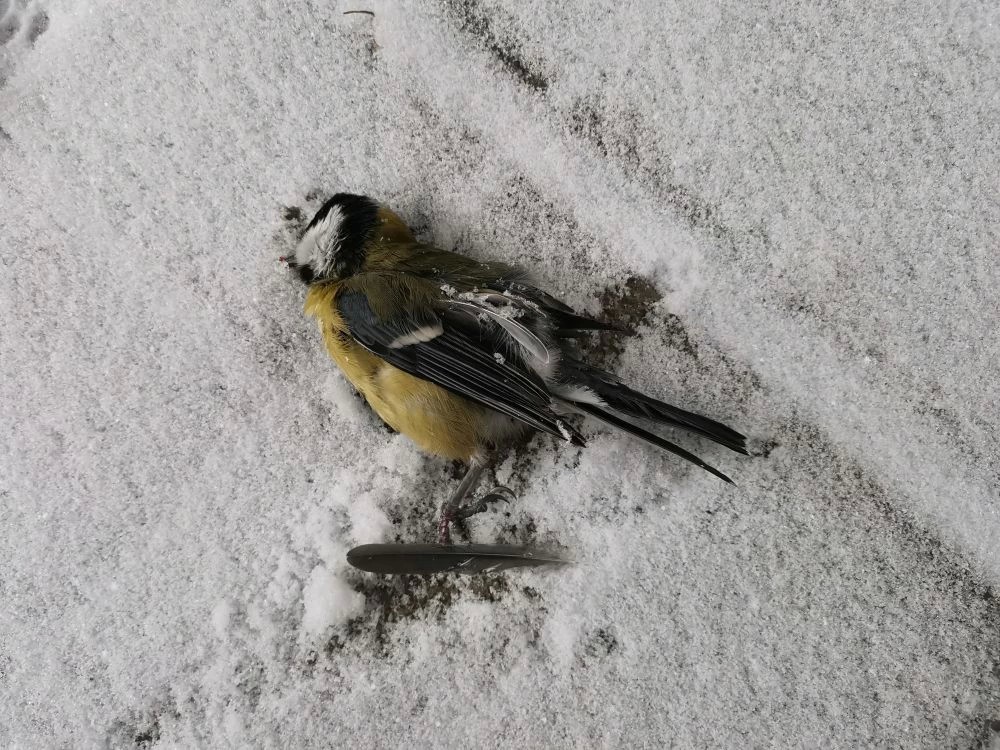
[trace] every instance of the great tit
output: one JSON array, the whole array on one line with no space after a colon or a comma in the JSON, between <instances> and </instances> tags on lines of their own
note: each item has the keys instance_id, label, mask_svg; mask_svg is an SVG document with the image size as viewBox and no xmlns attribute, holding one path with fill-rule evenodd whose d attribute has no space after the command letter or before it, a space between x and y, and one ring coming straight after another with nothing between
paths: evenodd
<instances>
[{"instance_id":1,"label":"great tit","mask_svg":"<svg viewBox=\"0 0 1000 750\"><path fill-rule=\"evenodd\" d=\"M330 355L382 420L429 453L468 463L469 472L443 510L438 535L447 542L450 521L482 510L482 504L462 507L494 452L535 429L576 445L584 446L584 437L566 418L573 413L588 415L681 457L731 484L729 477L682 448L625 419L642 419L674 426L702 435L738 453L747 454L745 437L721 423L668 404L630 388L613 375L587 364L576 354L573 338L581 331L622 330L580 314L534 284L526 272L509 264L476 260L418 242L404 221L387 207L366 196L341 193L330 198L313 217L291 257L283 259L309 287L304 312L316 319Z\"/></svg>"}]
</instances>

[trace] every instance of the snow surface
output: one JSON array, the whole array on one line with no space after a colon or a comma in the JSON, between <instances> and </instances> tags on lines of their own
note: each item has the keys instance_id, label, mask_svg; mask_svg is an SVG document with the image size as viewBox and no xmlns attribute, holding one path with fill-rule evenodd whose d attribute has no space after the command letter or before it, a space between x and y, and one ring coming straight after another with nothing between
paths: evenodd
<instances>
[{"instance_id":1,"label":"snow surface","mask_svg":"<svg viewBox=\"0 0 1000 750\"><path fill-rule=\"evenodd\" d=\"M989 722L1000 719L1000 451L997 446L1000 207L1000 12L993 3L935 0L900 3L559 3L447 0L437 3L125 3L0 0L0 424L6 436L0 461L0 747L928 747L997 747ZM278 264L325 193L360 191L387 201L431 242L530 266L554 293L595 314L604 306L641 322L641 336L603 347L606 360L634 385L747 430L757 456L747 460L687 436L683 440L736 479L740 488L590 424L585 451L540 438L498 467L518 502L469 524L473 539L563 545L578 561L572 569L468 579L384 580L345 568L344 552L358 542L429 539L436 505L456 482L451 468L382 428L336 372L301 309L305 290Z\"/></svg>"}]
</instances>

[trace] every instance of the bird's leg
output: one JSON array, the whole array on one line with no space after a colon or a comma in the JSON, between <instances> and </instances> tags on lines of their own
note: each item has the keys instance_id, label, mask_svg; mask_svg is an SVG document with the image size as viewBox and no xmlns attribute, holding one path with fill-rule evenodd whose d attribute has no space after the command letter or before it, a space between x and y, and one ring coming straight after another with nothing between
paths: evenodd
<instances>
[{"instance_id":1,"label":"bird's leg","mask_svg":"<svg viewBox=\"0 0 1000 750\"><path fill-rule=\"evenodd\" d=\"M480 513L484 512L490 504L498 501L509 502L513 501L516 497L511 489L504 486L496 486L480 499L457 509L454 516L454 520L463 520Z\"/></svg>"},{"instance_id":2,"label":"bird's leg","mask_svg":"<svg viewBox=\"0 0 1000 750\"><path fill-rule=\"evenodd\" d=\"M438 525L438 544L451 544L450 528L451 524L456 518L462 503L476 488L486 467L486 462L473 460L461 482L455 492L441 507Z\"/></svg>"},{"instance_id":3,"label":"bird's leg","mask_svg":"<svg viewBox=\"0 0 1000 750\"><path fill-rule=\"evenodd\" d=\"M509 488L501 486L495 487L477 501L465 504L465 500L472 496L481 479L482 475L492 462L488 459L473 459L459 486L453 494L441 507L438 525L438 544L451 544L450 526L454 521L463 520L485 511L492 502L503 501L508 502L515 499L515 495Z\"/></svg>"}]
</instances>

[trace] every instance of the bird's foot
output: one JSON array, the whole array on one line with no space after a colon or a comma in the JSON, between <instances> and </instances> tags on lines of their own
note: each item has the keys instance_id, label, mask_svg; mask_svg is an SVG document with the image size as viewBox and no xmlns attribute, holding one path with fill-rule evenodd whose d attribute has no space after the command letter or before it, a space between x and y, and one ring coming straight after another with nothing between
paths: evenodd
<instances>
[{"instance_id":1,"label":"bird's foot","mask_svg":"<svg viewBox=\"0 0 1000 750\"><path fill-rule=\"evenodd\" d=\"M491 504L500 501L509 502L517 498L511 489L499 485L491 490L478 500L468 504L446 509L441 515L438 525L438 544L451 545L451 535L450 530L453 522L466 519L470 517L486 511Z\"/></svg>"},{"instance_id":2,"label":"bird's foot","mask_svg":"<svg viewBox=\"0 0 1000 750\"><path fill-rule=\"evenodd\" d=\"M499 501L510 502L516 499L516 497L512 490L504 486L497 486L490 491L478 500L467 505L462 506L457 509L454 518L457 520L463 520L486 511L491 504Z\"/></svg>"}]
</instances>

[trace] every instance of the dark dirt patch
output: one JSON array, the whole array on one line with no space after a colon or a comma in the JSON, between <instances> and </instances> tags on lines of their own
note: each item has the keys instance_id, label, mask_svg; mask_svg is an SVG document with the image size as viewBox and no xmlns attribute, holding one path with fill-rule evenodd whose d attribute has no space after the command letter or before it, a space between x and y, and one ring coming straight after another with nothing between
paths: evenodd
<instances>
[{"instance_id":1,"label":"dark dirt patch","mask_svg":"<svg viewBox=\"0 0 1000 750\"><path fill-rule=\"evenodd\" d=\"M47 13L43 11L39 11L32 18L29 23L28 32L28 38L29 44L34 45L38 39L49 27L49 17Z\"/></svg>"},{"instance_id":2,"label":"dark dirt patch","mask_svg":"<svg viewBox=\"0 0 1000 750\"><path fill-rule=\"evenodd\" d=\"M17 34L21 27L20 20L16 15L12 15L0 21L0 45L4 45L11 41Z\"/></svg>"},{"instance_id":3,"label":"dark dirt patch","mask_svg":"<svg viewBox=\"0 0 1000 750\"><path fill-rule=\"evenodd\" d=\"M607 656L619 649L620 645L618 640L613 632L613 628L609 627L605 628L600 628L594 631L586 640L584 647L584 654L589 657L595 658Z\"/></svg>"},{"instance_id":4,"label":"dark dirt patch","mask_svg":"<svg viewBox=\"0 0 1000 750\"><path fill-rule=\"evenodd\" d=\"M500 18L501 9L495 8L491 9L492 16L487 14L477 1L471 0L446 0L445 5L457 21L460 29L474 37L500 64L509 73L519 82L534 91L543 92L547 90L549 82L537 64L528 61L523 45L511 32L512 18Z\"/></svg>"},{"instance_id":5,"label":"dark dirt patch","mask_svg":"<svg viewBox=\"0 0 1000 750\"><path fill-rule=\"evenodd\" d=\"M479 601L498 602L509 592L510 586L507 578L501 575L487 575L464 577L449 575L431 576L365 576L355 588L366 597L366 611L364 615L351 621L343 637L335 636L326 646L327 655L341 650L348 641L366 634L371 634L372 646L380 652L385 652L388 642L388 632L392 626L403 621L427 617L440 619L458 597L471 597Z\"/></svg>"},{"instance_id":6,"label":"dark dirt patch","mask_svg":"<svg viewBox=\"0 0 1000 750\"><path fill-rule=\"evenodd\" d=\"M650 318L653 307L664 297L651 280L640 276L631 276L621 283L606 288L598 295L602 311L601 319L619 326L633 333ZM610 369L617 363L625 349L624 334L612 331L603 331L582 344L587 361L605 369Z\"/></svg>"},{"instance_id":7,"label":"dark dirt patch","mask_svg":"<svg viewBox=\"0 0 1000 750\"><path fill-rule=\"evenodd\" d=\"M135 735L134 742L135 747L145 749L153 747L155 743L159 741L160 737L160 730L158 720L154 719L154 723L147 728L142 730Z\"/></svg>"},{"instance_id":8,"label":"dark dirt patch","mask_svg":"<svg viewBox=\"0 0 1000 750\"><path fill-rule=\"evenodd\" d=\"M284 226L284 231L286 235L291 237L297 242L303 235L311 219L311 211L300 206L294 205L292 206L283 206L281 209L281 216ZM312 192L305 197L306 203L313 203L316 199L316 194Z\"/></svg>"},{"instance_id":9,"label":"dark dirt patch","mask_svg":"<svg viewBox=\"0 0 1000 750\"><path fill-rule=\"evenodd\" d=\"M167 715L180 716L175 706L161 706L158 710L147 713L133 715L126 719L114 722L109 729L106 737L105 746L109 748L134 748L138 750L151 750L161 740L161 715Z\"/></svg>"}]
</instances>

